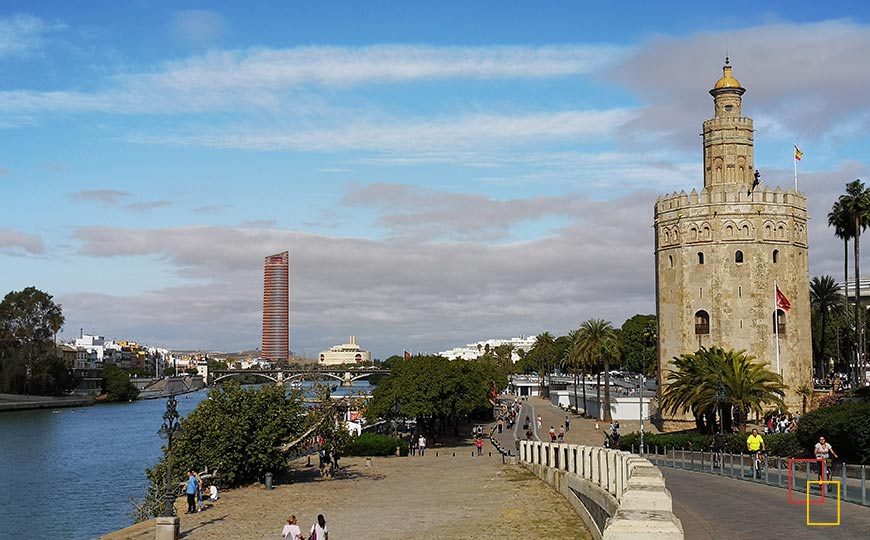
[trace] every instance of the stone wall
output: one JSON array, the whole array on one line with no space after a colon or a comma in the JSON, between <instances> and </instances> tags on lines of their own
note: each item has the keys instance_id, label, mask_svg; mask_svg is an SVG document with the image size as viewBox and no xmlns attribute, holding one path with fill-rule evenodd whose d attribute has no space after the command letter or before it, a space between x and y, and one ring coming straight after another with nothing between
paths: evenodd
<instances>
[{"instance_id":1,"label":"stone wall","mask_svg":"<svg viewBox=\"0 0 870 540\"><path fill-rule=\"evenodd\" d=\"M624 540L640 538L668 540L680 540L684 538L681 522L673 514L670 492L666 488L661 472L646 459L631 453L603 448L566 444L520 441L518 461L564 496L580 515L596 540Z\"/></svg>"}]
</instances>

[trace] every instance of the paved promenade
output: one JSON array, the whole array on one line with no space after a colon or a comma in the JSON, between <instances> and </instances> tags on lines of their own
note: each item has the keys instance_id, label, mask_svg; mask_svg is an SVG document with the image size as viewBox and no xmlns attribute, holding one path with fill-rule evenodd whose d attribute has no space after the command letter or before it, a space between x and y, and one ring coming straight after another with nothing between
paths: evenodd
<instances>
[{"instance_id":1,"label":"paved promenade","mask_svg":"<svg viewBox=\"0 0 870 540\"><path fill-rule=\"evenodd\" d=\"M227 491L205 511L194 515L183 515L184 501L179 499L182 537L188 540L277 539L288 515L295 514L306 533L319 512L326 516L331 539L376 540L491 540L495 538L539 540L543 538L587 540L591 537L579 517L561 496L524 469L502 464L502 459L487 442L483 456L471 456L476 452L470 438L455 446L428 448L425 456L373 458L373 467L366 467L364 458L344 458L338 479L324 480L319 478L315 467L306 468L302 460L295 483L278 485L271 492L257 486ZM107 535L109 540L154 540L154 523L144 523Z\"/></svg>"}]
</instances>

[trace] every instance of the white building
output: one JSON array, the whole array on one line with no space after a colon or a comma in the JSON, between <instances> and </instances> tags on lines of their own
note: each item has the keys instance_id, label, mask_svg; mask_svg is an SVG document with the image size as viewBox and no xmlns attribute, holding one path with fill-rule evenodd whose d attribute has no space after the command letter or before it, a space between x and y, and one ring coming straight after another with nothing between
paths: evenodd
<instances>
[{"instance_id":1,"label":"white building","mask_svg":"<svg viewBox=\"0 0 870 540\"><path fill-rule=\"evenodd\" d=\"M488 351L494 351L496 347L504 345L513 345L512 361L517 362L520 358L518 353L519 349L527 353L534 345L536 337L526 337L522 336L508 339L490 339L469 344L464 347L458 347L437 353L438 355L451 360L455 359L470 360L476 359L483 355Z\"/></svg>"},{"instance_id":2,"label":"white building","mask_svg":"<svg viewBox=\"0 0 870 540\"><path fill-rule=\"evenodd\" d=\"M318 360L318 365L338 365L343 364L366 363L371 362L371 353L363 350L357 345L355 336L350 336L349 343L333 346L329 350L320 352Z\"/></svg>"}]
</instances>

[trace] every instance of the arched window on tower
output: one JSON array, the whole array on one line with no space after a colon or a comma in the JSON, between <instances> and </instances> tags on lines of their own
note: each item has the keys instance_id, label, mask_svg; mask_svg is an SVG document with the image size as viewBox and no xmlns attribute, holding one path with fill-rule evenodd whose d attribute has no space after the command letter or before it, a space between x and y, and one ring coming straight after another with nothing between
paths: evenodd
<instances>
[{"instance_id":1,"label":"arched window on tower","mask_svg":"<svg viewBox=\"0 0 870 540\"><path fill-rule=\"evenodd\" d=\"M702 252L698 252L698 264L704 264L704 253Z\"/></svg>"},{"instance_id":2,"label":"arched window on tower","mask_svg":"<svg viewBox=\"0 0 870 540\"><path fill-rule=\"evenodd\" d=\"M778 262L779 256L779 250L774 249L772 253L772 262L775 264L779 263Z\"/></svg>"},{"instance_id":3,"label":"arched window on tower","mask_svg":"<svg viewBox=\"0 0 870 540\"><path fill-rule=\"evenodd\" d=\"M674 265L673 260L673 256L669 255L668 257L669 265L670 268L673 268Z\"/></svg>"},{"instance_id":4,"label":"arched window on tower","mask_svg":"<svg viewBox=\"0 0 870 540\"><path fill-rule=\"evenodd\" d=\"M744 259L743 252L739 250L735 252L735 263L744 263Z\"/></svg>"},{"instance_id":5,"label":"arched window on tower","mask_svg":"<svg viewBox=\"0 0 870 540\"><path fill-rule=\"evenodd\" d=\"M778 332L780 336L784 335L786 331L786 316L785 312L781 309L777 309L773 316L773 321L774 333Z\"/></svg>"},{"instance_id":6,"label":"arched window on tower","mask_svg":"<svg viewBox=\"0 0 870 540\"><path fill-rule=\"evenodd\" d=\"M695 335L706 335L710 333L710 322L709 315L705 310L700 310L695 313L694 321L695 319Z\"/></svg>"}]
</instances>

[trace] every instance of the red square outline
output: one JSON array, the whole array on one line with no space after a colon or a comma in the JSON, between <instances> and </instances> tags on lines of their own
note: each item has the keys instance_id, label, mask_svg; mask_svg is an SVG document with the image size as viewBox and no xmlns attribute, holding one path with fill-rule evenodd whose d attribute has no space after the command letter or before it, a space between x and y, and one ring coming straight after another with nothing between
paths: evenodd
<instances>
[{"instance_id":1,"label":"red square outline","mask_svg":"<svg viewBox=\"0 0 870 540\"><path fill-rule=\"evenodd\" d=\"M821 491L821 499L814 501L810 500L810 492L806 494L807 499L797 500L793 499L793 480L794 462L818 462L821 468L822 478L825 478L825 464L824 459L816 458L788 458L788 504L823 504L825 496L823 488Z\"/></svg>"}]
</instances>

